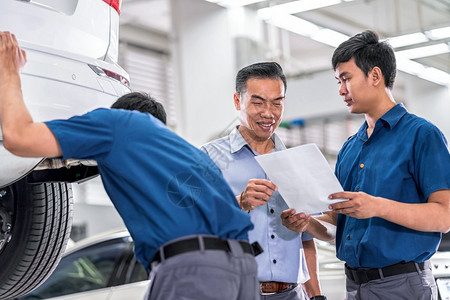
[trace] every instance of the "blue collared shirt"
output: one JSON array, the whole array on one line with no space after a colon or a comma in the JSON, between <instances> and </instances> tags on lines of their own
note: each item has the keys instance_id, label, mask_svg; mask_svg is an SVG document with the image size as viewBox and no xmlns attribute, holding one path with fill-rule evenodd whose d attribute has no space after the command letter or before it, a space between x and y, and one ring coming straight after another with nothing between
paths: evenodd
<instances>
[{"instance_id":1,"label":"blue collared shirt","mask_svg":"<svg viewBox=\"0 0 450 300\"><path fill-rule=\"evenodd\" d=\"M282 211L289 208L278 192L274 193L266 205L260 206L250 212L251 220L255 226L253 230L249 231L249 238L250 242L258 241L264 252L256 257L258 265L258 277L260 281L303 282L309 279L307 268L302 245L302 234L291 231L282 225L280 215ZM240 195L247 185L250 179L269 179L254 157L258 155L248 144L236 127L229 135L204 145L201 149L206 152L221 170L235 195ZM272 137L275 147L273 151L280 151L286 149L281 140L274 133ZM303 240L312 239L309 235L303 233Z\"/></svg>"},{"instance_id":2,"label":"blue collared shirt","mask_svg":"<svg viewBox=\"0 0 450 300\"><path fill-rule=\"evenodd\" d=\"M240 209L232 192L216 165L201 151L182 139L151 115L133 111L117 109L98 109L81 116L76 116L66 120L55 120L46 123L58 140L62 150L63 158L93 159L97 161L103 184L110 198L123 220L134 240L136 257L148 269L153 256L161 245L171 240L195 234L206 234L226 238L246 240L248 230L254 228L247 214Z\"/></svg>"},{"instance_id":3,"label":"blue collared shirt","mask_svg":"<svg viewBox=\"0 0 450 300\"><path fill-rule=\"evenodd\" d=\"M450 189L450 157L445 138L438 128L426 120L409 113L402 104L398 104L376 121L372 135L368 139L367 132L367 123L363 124L357 133L344 144L338 156L335 172L345 191L362 191L371 195L405 203L426 203L431 193L443 189ZM380 218L358 219L338 214L336 245L337 256L351 267L372 267L379 268L398 263L411 261L422 262L428 259L435 253L441 238L441 232L421 232L409 229Z\"/></svg>"}]
</instances>

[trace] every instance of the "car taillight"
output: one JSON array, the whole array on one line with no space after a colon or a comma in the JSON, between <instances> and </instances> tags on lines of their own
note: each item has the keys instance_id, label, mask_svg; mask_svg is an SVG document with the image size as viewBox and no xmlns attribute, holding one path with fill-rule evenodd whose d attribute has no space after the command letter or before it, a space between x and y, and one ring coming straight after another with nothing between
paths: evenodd
<instances>
[{"instance_id":1,"label":"car taillight","mask_svg":"<svg viewBox=\"0 0 450 300\"><path fill-rule=\"evenodd\" d=\"M89 64L89 66L96 74L100 76L112 78L120 82L126 86L129 87L130 85L128 79L119 74L97 66Z\"/></svg>"},{"instance_id":2,"label":"car taillight","mask_svg":"<svg viewBox=\"0 0 450 300\"><path fill-rule=\"evenodd\" d=\"M118 14L120 14L120 10L121 0L102 0L106 3L112 7L116 10Z\"/></svg>"}]
</instances>

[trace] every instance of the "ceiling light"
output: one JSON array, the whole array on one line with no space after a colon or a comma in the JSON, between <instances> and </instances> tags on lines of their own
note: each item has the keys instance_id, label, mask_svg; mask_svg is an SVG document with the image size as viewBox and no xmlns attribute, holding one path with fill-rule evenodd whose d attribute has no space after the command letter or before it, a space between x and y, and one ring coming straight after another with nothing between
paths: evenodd
<instances>
[{"instance_id":1,"label":"ceiling light","mask_svg":"<svg viewBox=\"0 0 450 300\"><path fill-rule=\"evenodd\" d=\"M445 85L450 86L450 75L445 72L432 67L426 67L423 65L400 56L396 55L397 61L397 69L404 72L441 85Z\"/></svg>"},{"instance_id":2,"label":"ceiling light","mask_svg":"<svg viewBox=\"0 0 450 300\"><path fill-rule=\"evenodd\" d=\"M298 12L299 7L292 4L307 3L312 3L312 6L308 9L313 9L314 3L319 4L320 3L324 6L316 6L315 8L336 4L340 2L349 2L354 0L350 0L308 1L304 0L284 4L258 10L259 17L276 26L312 39L331 46L335 48L350 37L328 28L322 28L312 23L292 15L294 13ZM450 52L449 45L442 43L440 44L399 51L395 53L397 61L397 69L401 71L444 86L450 86L450 74L432 67L426 67L421 64L411 60L417 58L441 54ZM446 27L427 31L424 33L419 32L406 35L389 38L388 41L394 48L422 43L426 42L430 39L441 39L450 37L450 27Z\"/></svg>"},{"instance_id":3,"label":"ceiling light","mask_svg":"<svg viewBox=\"0 0 450 300\"><path fill-rule=\"evenodd\" d=\"M316 9L341 3L341 0L296 0L298 1L289 2L284 4L277 5L270 7L261 9L257 12L261 15L268 16L279 14L293 14L297 13Z\"/></svg>"},{"instance_id":4,"label":"ceiling light","mask_svg":"<svg viewBox=\"0 0 450 300\"><path fill-rule=\"evenodd\" d=\"M322 28L310 22L292 15L277 15L279 16L274 16L266 21L276 26L295 33L312 39L317 41L331 46L335 48L350 37L333 30L326 28Z\"/></svg>"},{"instance_id":5,"label":"ceiling light","mask_svg":"<svg viewBox=\"0 0 450 300\"><path fill-rule=\"evenodd\" d=\"M400 36L388 38L387 41L393 48L396 48L425 42L429 41L426 35L420 32L415 32L417 33L408 34Z\"/></svg>"},{"instance_id":6,"label":"ceiling light","mask_svg":"<svg viewBox=\"0 0 450 300\"><path fill-rule=\"evenodd\" d=\"M397 69L402 71L416 76L424 71L425 67L421 64L402 57L400 56L396 53L396 59Z\"/></svg>"},{"instance_id":7,"label":"ceiling light","mask_svg":"<svg viewBox=\"0 0 450 300\"><path fill-rule=\"evenodd\" d=\"M301 35L309 37L320 30L320 27L312 23L297 17L290 15L286 15L282 16L276 16L266 21L276 26Z\"/></svg>"},{"instance_id":8,"label":"ceiling light","mask_svg":"<svg viewBox=\"0 0 450 300\"><path fill-rule=\"evenodd\" d=\"M206 1L214 3L216 3L219 5L226 7L235 7L244 6L260 2L261 2L266 0L206 0Z\"/></svg>"},{"instance_id":9,"label":"ceiling light","mask_svg":"<svg viewBox=\"0 0 450 300\"><path fill-rule=\"evenodd\" d=\"M339 46L341 43L349 39L350 37L348 36L333 30L327 28L323 28L318 31L311 36L312 39L325 44L335 47Z\"/></svg>"},{"instance_id":10,"label":"ceiling light","mask_svg":"<svg viewBox=\"0 0 450 300\"><path fill-rule=\"evenodd\" d=\"M429 68L425 68L425 69L422 73L418 74L419 77L424 79L430 81L437 83L437 84L446 85L450 86L450 75L447 73L441 70L431 67L427 67Z\"/></svg>"},{"instance_id":11,"label":"ceiling light","mask_svg":"<svg viewBox=\"0 0 450 300\"><path fill-rule=\"evenodd\" d=\"M409 59L414 59L442 54L450 52L449 46L448 45L444 43L439 43L441 44L436 44L434 45L415 48L401 51L398 51L397 54L398 56Z\"/></svg>"},{"instance_id":12,"label":"ceiling light","mask_svg":"<svg viewBox=\"0 0 450 300\"><path fill-rule=\"evenodd\" d=\"M442 27L444 28L439 28L427 31L425 33L428 37L435 40L439 39L450 38L450 27Z\"/></svg>"}]
</instances>

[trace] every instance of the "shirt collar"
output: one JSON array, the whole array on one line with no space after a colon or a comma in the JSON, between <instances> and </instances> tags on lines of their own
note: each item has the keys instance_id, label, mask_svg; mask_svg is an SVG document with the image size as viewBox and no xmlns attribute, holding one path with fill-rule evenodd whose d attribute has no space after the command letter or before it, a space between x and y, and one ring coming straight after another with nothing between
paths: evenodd
<instances>
[{"instance_id":1,"label":"shirt collar","mask_svg":"<svg viewBox=\"0 0 450 300\"><path fill-rule=\"evenodd\" d=\"M241 134L238 129L239 126L236 126L229 135L230 146L232 154L233 153L235 153L242 149L245 145L246 146L256 154L256 153L245 140ZM274 133L271 138L275 145L274 150L275 151L285 150L286 148L284 144L278 136Z\"/></svg>"},{"instance_id":2,"label":"shirt collar","mask_svg":"<svg viewBox=\"0 0 450 300\"><path fill-rule=\"evenodd\" d=\"M391 129L396 126L396 125L403 116L408 112L402 103L400 103L396 105L383 115L380 119L381 120L386 124L388 124Z\"/></svg>"},{"instance_id":3,"label":"shirt collar","mask_svg":"<svg viewBox=\"0 0 450 300\"><path fill-rule=\"evenodd\" d=\"M383 115L377 122L383 122L383 125L388 127L391 129L396 126L400 119L408 112L402 103L398 103L400 104L397 104ZM360 128L357 134L360 138L366 136L367 124L367 122L364 122L362 126Z\"/></svg>"}]
</instances>

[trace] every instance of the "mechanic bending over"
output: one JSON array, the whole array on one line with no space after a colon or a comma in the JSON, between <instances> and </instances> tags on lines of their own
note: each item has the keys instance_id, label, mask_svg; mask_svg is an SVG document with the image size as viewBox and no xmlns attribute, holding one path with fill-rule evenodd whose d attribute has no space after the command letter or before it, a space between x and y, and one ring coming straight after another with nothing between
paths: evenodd
<instances>
[{"instance_id":1,"label":"mechanic bending over","mask_svg":"<svg viewBox=\"0 0 450 300\"><path fill-rule=\"evenodd\" d=\"M185 295L203 299L259 299L257 266L251 246L248 242L248 232L253 226L247 213L241 210L234 195L218 169L208 156L179 137L158 120L149 114L130 110L139 109L160 115L160 106L142 94L136 93L120 98L113 109L99 109L65 120L55 120L43 123L34 123L24 103L21 91L20 69L26 62L26 53L19 46L14 35L7 32L0 32L0 118L5 148L17 155L28 157L58 157L96 160L104 186L134 240L136 257L149 270L152 280L147 299L180 299Z\"/></svg>"}]
</instances>

